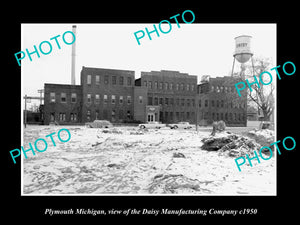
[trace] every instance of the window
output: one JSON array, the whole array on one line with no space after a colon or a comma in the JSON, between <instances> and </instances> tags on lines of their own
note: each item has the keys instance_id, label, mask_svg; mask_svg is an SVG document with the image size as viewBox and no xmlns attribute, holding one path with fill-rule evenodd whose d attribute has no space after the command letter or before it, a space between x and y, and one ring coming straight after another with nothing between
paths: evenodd
<instances>
[{"instance_id":1,"label":"window","mask_svg":"<svg viewBox=\"0 0 300 225\"><path fill-rule=\"evenodd\" d=\"M123 119L123 110L121 108L119 111L119 119Z\"/></svg>"},{"instance_id":2,"label":"window","mask_svg":"<svg viewBox=\"0 0 300 225\"><path fill-rule=\"evenodd\" d=\"M129 119L130 121L131 117L131 113L129 109L127 112L127 119Z\"/></svg>"},{"instance_id":3,"label":"window","mask_svg":"<svg viewBox=\"0 0 300 225\"><path fill-rule=\"evenodd\" d=\"M76 121L77 119L77 114L75 113L71 113L70 116L70 120L72 121Z\"/></svg>"},{"instance_id":4,"label":"window","mask_svg":"<svg viewBox=\"0 0 300 225\"><path fill-rule=\"evenodd\" d=\"M152 81L149 81L149 88L152 89Z\"/></svg>"},{"instance_id":5,"label":"window","mask_svg":"<svg viewBox=\"0 0 300 225\"><path fill-rule=\"evenodd\" d=\"M96 110L95 113L95 118L96 120L100 118L99 115L99 110Z\"/></svg>"},{"instance_id":6,"label":"window","mask_svg":"<svg viewBox=\"0 0 300 225\"><path fill-rule=\"evenodd\" d=\"M182 87L179 89L184 90L184 85L183 82L180 86Z\"/></svg>"},{"instance_id":7,"label":"window","mask_svg":"<svg viewBox=\"0 0 300 225\"><path fill-rule=\"evenodd\" d=\"M152 96L148 96L148 105L152 105L153 104L153 100Z\"/></svg>"},{"instance_id":8,"label":"window","mask_svg":"<svg viewBox=\"0 0 300 225\"><path fill-rule=\"evenodd\" d=\"M116 116L115 118L116 113L115 110L112 110L111 115L111 120L114 121L116 120Z\"/></svg>"},{"instance_id":9,"label":"window","mask_svg":"<svg viewBox=\"0 0 300 225\"><path fill-rule=\"evenodd\" d=\"M187 105L189 108L190 104L190 99L187 99Z\"/></svg>"},{"instance_id":10,"label":"window","mask_svg":"<svg viewBox=\"0 0 300 225\"><path fill-rule=\"evenodd\" d=\"M165 90L168 90L168 83L166 81L165 86Z\"/></svg>"},{"instance_id":11,"label":"window","mask_svg":"<svg viewBox=\"0 0 300 225\"><path fill-rule=\"evenodd\" d=\"M143 96L139 96L139 103L142 104L143 102Z\"/></svg>"},{"instance_id":12,"label":"window","mask_svg":"<svg viewBox=\"0 0 300 225\"><path fill-rule=\"evenodd\" d=\"M189 87L190 87L188 83L186 86L186 90L189 91Z\"/></svg>"},{"instance_id":13,"label":"window","mask_svg":"<svg viewBox=\"0 0 300 225\"><path fill-rule=\"evenodd\" d=\"M127 103L128 105L131 104L131 96L127 96Z\"/></svg>"},{"instance_id":14,"label":"window","mask_svg":"<svg viewBox=\"0 0 300 225\"><path fill-rule=\"evenodd\" d=\"M123 85L124 83L124 78L125 77L121 76L119 78L119 85Z\"/></svg>"},{"instance_id":15,"label":"window","mask_svg":"<svg viewBox=\"0 0 300 225\"><path fill-rule=\"evenodd\" d=\"M194 84L192 84L191 87L191 91L194 91Z\"/></svg>"},{"instance_id":16,"label":"window","mask_svg":"<svg viewBox=\"0 0 300 225\"><path fill-rule=\"evenodd\" d=\"M220 104L220 108L221 106L223 109L224 105L224 100L221 100Z\"/></svg>"},{"instance_id":17,"label":"window","mask_svg":"<svg viewBox=\"0 0 300 225\"><path fill-rule=\"evenodd\" d=\"M55 102L55 94L56 93L52 92L50 94L50 102Z\"/></svg>"},{"instance_id":18,"label":"window","mask_svg":"<svg viewBox=\"0 0 300 225\"><path fill-rule=\"evenodd\" d=\"M154 97L154 105L158 105L158 97Z\"/></svg>"},{"instance_id":19,"label":"window","mask_svg":"<svg viewBox=\"0 0 300 225\"><path fill-rule=\"evenodd\" d=\"M116 97L117 96L113 95L111 97L111 104L115 104Z\"/></svg>"},{"instance_id":20,"label":"window","mask_svg":"<svg viewBox=\"0 0 300 225\"><path fill-rule=\"evenodd\" d=\"M76 103L77 99L77 94L75 93L71 93L71 103Z\"/></svg>"},{"instance_id":21,"label":"window","mask_svg":"<svg viewBox=\"0 0 300 225\"><path fill-rule=\"evenodd\" d=\"M165 105L168 105L168 100L170 99L166 98L165 99Z\"/></svg>"},{"instance_id":22,"label":"window","mask_svg":"<svg viewBox=\"0 0 300 225\"><path fill-rule=\"evenodd\" d=\"M91 75L87 75L87 84L90 85L91 85Z\"/></svg>"},{"instance_id":23,"label":"window","mask_svg":"<svg viewBox=\"0 0 300 225\"><path fill-rule=\"evenodd\" d=\"M87 94L87 103L91 103L91 94Z\"/></svg>"},{"instance_id":24,"label":"window","mask_svg":"<svg viewBox=\"0 0 300 225\"><path fill-rule=\"evenodd\" d=\"M171 91L173 88L173 83L170 83L169 88Z\"/></svg>"},{"instance_id":25,"label":"window","mask_svg":"<svg viewBox=\"0 0 300 225\"><path fill-rule=\"evenodd\" d=\"M61 93L61 103L66 103L66 93Z\"/></svg>"},{"instance_id":26,"label":"window","mask_svg":"<svg viewBox=\"0 0 300 225\"><path fill-rule=\"evenodd\" d=\"M191 119L190 118L190 112L185 113L187 114L187 120Z\"/></svg>"},{"instance_id":27,"label":"window","mask_svg":"<svg viewBox=\"0 0 300 225\"><path fill-rule=\"evenodd\" d=\"M123 104L123 96L119 96L119 104Z\"/></svg>"},{"instance_id":28,"label":"window","mask_svg":"<svg viewBox=\"0 0 300 225\"><path fill-rule=\"evenodd\" d=\"M211 107L212 107L216 106L214 104L214 100L211 100Z\"/></svg>"},{"instance_id":29,"label":"window","mask_svg":"<svg viewBox=\"0 0 300 225\"><path fill-rule=\"evenodd\" d=\"M106 105L108 102L108 96L106 95L104 95L103 100Z\"/></svg>"},{"instance_id":30,"label":"window","mask_svg":"<svg viewBox=\"0 0 300 225\"><path fill-rule=\"evenodd\" d=\"M91 111L89 110L87 110L87 120L90 121L90 117Z\"/></svg>"},{"instance_id":31,"label":"window","mask_svg":"<svg viewBox=\"0 0 300 225\"><path fill-rule=\"evenodd\" d=\"M184 101L186 100L182 99L181 100L181 106L184 106Z\"/></svg>"},{"instance_id":32,"label":"window","mask_svg":"<svg viewBox=\"0 0 300 225\"><path fill-rule=\"evenodd\" d=\"M179 89L179 84L177 82L176 87L177 92Z\"/></svg>"},{"instance_id":33,"label":"window","mask_svg":"<svg viewBox=\"0 0 300 225\"><path fill-rule=\"evenodd\" d=\"M127 77L127 85L130 86L131 86L131 77Z\"/></svg>"},{"instance_id":34,"label":"window","mask_svg":"<svg viewBox=\"0 0 300 225\"><path fill-rule=\"evenodd\" d=\"M110 76L106 75L104 77L104 84L108 84L109 82L109 77Z\"/></svg>"},{"instance_id":35,"label":"window","mask_svg":"<svg viewBox=\"0 0 300 225\"><path fill-rule=\"evenodd\" d=\"M204 102L205 105L203 106L208 107L208 100L205 100L205 104Z\"/></svg>"},{"instance_id":36,"label":"window","mask_svg":"<svg viewBox=\"0 0 300 225\"><path fill-rule=\"evenodd\" d=\"M211 92L214 92L214 86L211 86Z\"/></svg>"},{"instance_id":37,"label":"window","mask_svg":"<svg viewBox=\"0 0 300 225\"><path fill-rule=\"evenodd\" d=\"M116 81L117 82L116 76L112 76L112 85L116 85Z\"/></svg>"},{"instance_id":38,"label":"window","mask_svg":"<svg viewBox=\"0 0 300 225\"><path fill-rule=\"evenodd\" d=\"M96 85L100 85L100 76L98 75L96 75L95 79L96 77Z\"/></svg>"},{"instance_id":39,"label":"window","mask_svg":"<svg viewBox=\"0 0 300 225\"><path fill-rule=\"evenodd\" d=\"M159 88L158 87L158 83L159 82L155 81L154 86L155 89Z\"/></svg>"},{"instance_id":40,"label":"window","mask_svg":"<svg viewBox=\"0 0 300 225\"><path fill-rule=\"evenodd\" d=\"M66 114L64 113L59 113L59 120L61 121L65 121L66 119Z\"/></svg>"},{"instance_id":41,"label":"window","mask_svg":"<svg viewBox=\"0 0 300 225\"><path fill-rule=\"evenodd\" d=\"M195 104L195 99L192 99L192 105L194 108Z\"/></svg>"},{"instance_id":42,"label":"window","mask_svg":"<svg viewBox=\"0 0 300 225\"><path fill-rule=\"evenodd\" d=\"M163 87L163 83L161 81L159 84L159 89L162 89Z\"/></svg>"},{"instance_id":43,"label":"window","mask_svg":"<svg viewBox=\"0 0 300 225\"><path fill-rule=\"evenodd\" d=\"M212 115L212 119L214 122L215 118L215 113L213 111Z\"/></svg>"},{"instance_id":44,"label":"window","mask_svg":"<svg viewBox=\"0 0 300 225\"><path fill-rule=\"evenodd\" d=\"M162 105L163 103L163 98L159 98L159 104Z\"/></svg>"},{"instance_id":45,"label":"window","mask_svg":"<svg viewBox=\"0 0 300 225\"><path fill-rule=\"evenodd\" d=\"M147 81L144 81L144 86L147 87Z\"/></svg>"},{"instance_id":46,"label":"window","mask_svg":"<svg viewBox=\"0 0 300 225\"><path fill-rule=\"evenodd\" d=\"M174 98L170 98L170 105L173 105L174 103Z\"/></svg>"},{"instance_id":47,"label":"window","mask_svg":"<svg viewBox=\"0 0 300 225\"><path fill-rule=\"evenodd\" d=\"M100 102L100 96L101 95L97 94L95 96L95 104L99 104Z\"/></svg>"},{"instance_id":48,"label":"window","mask_svg":"<svg viewBox=\"0 0 300 225\"><path fill-rule=\"evenodd\" d=\"M201 98L198 103L199 105L199 109L201 106Z\"/></svg>"}]
</instances>

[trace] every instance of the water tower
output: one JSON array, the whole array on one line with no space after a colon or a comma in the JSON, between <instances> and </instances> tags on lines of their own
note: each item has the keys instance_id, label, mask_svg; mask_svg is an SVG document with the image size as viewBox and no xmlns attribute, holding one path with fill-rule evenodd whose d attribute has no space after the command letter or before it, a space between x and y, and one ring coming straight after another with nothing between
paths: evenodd
<instances>
[{"instance_id":1,"label":"water tower","mask_svg":"<svg viewBox=\"0 0 300 225\"><path fill-rule=\"evenodd\" d=\"M233 54L234 59L233 62L232 72L231 76L233 76L234 72L235 59L236 60L241 64L241 75L244 75L245 69L245 63L249 61L250 57L252 62L253 76L254 74L254 70L253 61L253 57L252 59L253 54L251 50L251 39L252 37L248 35L240 35L242 36L235 37L235 50Z\"/></svg>"}]
</instances>

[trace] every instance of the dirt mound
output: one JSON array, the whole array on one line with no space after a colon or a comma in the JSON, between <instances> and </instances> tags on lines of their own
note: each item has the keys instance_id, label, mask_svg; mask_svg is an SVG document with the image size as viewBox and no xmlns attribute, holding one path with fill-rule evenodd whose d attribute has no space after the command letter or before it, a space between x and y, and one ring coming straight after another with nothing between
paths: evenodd
<instances>
[{"instance_id":1,"label":"dirt mound","mask_svg":"<svg viewBox=\"0 0 300 225\"><path fill-rule=\"evenodd\" d=\"M221 155L222 154L228 155L228 156L232 157L236 157L245 156L246 153L250 156L254 156L253 151L259 151L262 146L255 141L255 140L238 135L227 132L227 133L222 136L211 137L202 139L203 144L202 149L210 151L219 151Z\"/></svg>"}]
</instances>

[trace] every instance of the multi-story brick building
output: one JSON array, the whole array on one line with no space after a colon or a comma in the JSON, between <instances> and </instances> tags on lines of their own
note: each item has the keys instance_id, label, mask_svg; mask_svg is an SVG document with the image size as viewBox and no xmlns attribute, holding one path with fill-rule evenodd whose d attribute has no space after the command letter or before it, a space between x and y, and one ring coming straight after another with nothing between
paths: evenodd
<instances>
[{"instance_id":1,"label":"multi-story brick building","mask_svg":"<svg viewBox=\"0 0 300 225\"><path fill-rule=\"evenodd\" d=\"M71 123L80 123L82 115L82 86L78 85L51 84L46 83L44 86L44 123L49 124L50 122L59 121L62 123L70 122Z\"/></svg>"},{"instance_id":2,"label":"multi-story brick building","mask_svg":"<svg viewBox=\"0 0 300 225\"><path fill-rule=\"evenodd\" d=\"M101 119L108 120L112 122L121 122L133 120L134 106L133 100L134 96L134 84L135 72L126 70L105 69L95 68L83 67L81 73L82 99L83 97L82 108L82 122L88 122L97 119Z\"/></svg>"},{"instance_id":3,"label":"multi-story brick building","mask_svg":"<svg viewBox=\"0 0 300 225\"><path fill-rule=\"evenodd\" d=\"M212 78L208 81L197 86L197 76L175 71L161 71L141 72L141 78L135 80L135 71L83 67L81 73L81 85L45 84L44 106L44 111L45 125L52 121L56 121L61 124L68 123L84 123L98 119L102 119L117 123L129 121L138 121L142 122L153 121L160 121L164 123L173 123L181 121L187 121L191 123L209 124L217 120L224 120L228 126L246 126L246 102L245 97L238 98L237 94L234 88L235 81L232 77Z\"/></svg>"},{"instance_id":4,"label":"multi-story brick building","mask_svg":"<svg viewBox=\"0 0 300 225\"><path fill-rule=\"evenodd\" d=\"M198 117L199 124L204 125L210 124L214 121L223 120L229 126L246 126L247 120L247 97L245 91L241 97L239 97L236 90L234 86L235 83L240 82L239 78L231 77L218 77L214 78L209 78L208 82L204 82L198 86L198 102L199 106Z\"/></svg>"},{"instance_id":5,"label":"multi-story brick building","mask_svg":"<svg viewBox=\"0 0 300 225\"><path fill-rule=\"evenodd\" d=\"M145 108L147 109L145 116L145 120L148 121L154 120L155 121L160 121L164 123L169 123L181 121L187 121L195 123L195 112L196 114L195 100L197 92L197 76L189 75L186 73L181 73L177 71L169 71L164 70L160 71L141 72L141 77L136 82L136 86L144 87L147 91L147 105L152 107Z\"/></svg>"}]
</instances>

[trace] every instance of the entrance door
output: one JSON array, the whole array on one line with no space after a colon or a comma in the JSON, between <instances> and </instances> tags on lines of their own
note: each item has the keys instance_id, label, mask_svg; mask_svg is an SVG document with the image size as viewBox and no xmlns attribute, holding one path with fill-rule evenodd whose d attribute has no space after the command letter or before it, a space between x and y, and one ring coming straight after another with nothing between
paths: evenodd
<instances>
[{"instance_id":1,"label":"entrance door","mask_svg":"<svg viewBox=\"0 0 300 225\"><path fill-rule=\"evenodd\" d=\"M153 122L155 117L155 114L153 113L148 113L147 118L147 122Z\"/></svg>"}]
</instances>

